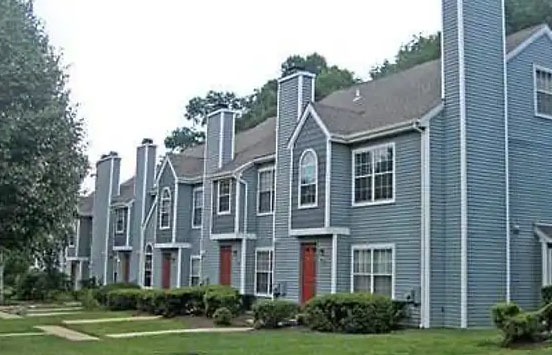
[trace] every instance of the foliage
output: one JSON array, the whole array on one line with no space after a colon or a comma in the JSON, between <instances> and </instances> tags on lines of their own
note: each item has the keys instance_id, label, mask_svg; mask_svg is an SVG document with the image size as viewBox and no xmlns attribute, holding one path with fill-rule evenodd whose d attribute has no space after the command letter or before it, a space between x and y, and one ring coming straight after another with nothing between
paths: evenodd
<instances>
[{"instance_id":1,"label":"foliage","mask_svg":"<svg viewBox=\"0 0 552 355\"><path fill-rule=\"evenodd\" d=\"M309 301L305 307L305 322L308 327L314 330L326 332L369 333L385 333L397 328L402 315L395 312L396 309L391 299L387 297L363 293L358 293L354 294L337 294L320 296Z\"/></svg>"},{"instance_id":2,"label":"foliage","mask_svg":"<svg viewBox=\"0 0 552 355\"><path fill-rule=\"evenodd\" d=\"M170 135L166 137L164 143L166 148L175 151L182 151L188 148L195 146L204 142L205 138L205 133L193 127L182 127L174 130Z\"/></svg>"},{"instance_id":3,"label":"foliage","mask_svg":"<svg viewBox=\"0 0 552 355\"><path fill-rule=\"evenodd\" d=\"M80 282L81 289L96 289L100 287L100 286L95 277L89 277L91 278L79 280L81 281Z\"/></svg>"},{"instance_id":4,"label":"foliage","mask_svg":"<svg viewBox=\"0 0 552 355\"><path fill-rule=\"evenodd\" d=\"M53 300L52 298L56 296L55 292L68 292L71 288L71 283L67 275L59 271L53 272L49 272L34 270L32 270L22 276L17 285L16 293L18 298L24 300L36 300L40 301Z\"/></svg>"},{"instance_id":5,"label":"foliage","mask_svg":"<svg viewBox=\"0 0 552 355\"><path fill-rule=\"evenodd\" d=\"M131 283L113 283L115 284L110 284L102 286L94 290L94 296L101 305L107 306L108 300L108 293L113 290L130 289L141 289L138 285Z\"/></svg>"},{"instance_id":6,"label":"foliage","mask_svg":"<svg viewBox=\"0 0 552 355\"><path fill-rule=\"evenodd\" d=\"M548 304L552 303L552 285L550 285L543 287L541 290L541 295L543 304Z\"/></svg>"},{"instance_id":7,"label":"foliage","mask_svg":"<svg viewBox=\"0 0 552 355\"><path fill-rule=\"evenodd\" d=\"M536 313L540 321L545 327L549 332L552 331L552 303L549 303L545 305L539 310Z\"/></svg>"},{"instance_id":8,"label":"foliage","mask_svg":"<svg viewBox=\"0 0 552 355\"><path fill-rule=\"evenodd\" d=\"M276 328L280 326L285 322L297 316L299 309L298 305L294 302L282 300L261 300L253 305L254 320L256 328Z\"/></svg>"},{"instance_id":9,"label":"foliage","mask_svg":"<svg viewBox=\"0 0 552 355\"><path fill-rule=\"evenodd\" d=\"M552 27L552 2L549 0L506 0L506 27L507 33L513 33L523 29L529 27L544 23L545 23Z\"/></svg>"},{"instance_id":10,"label":"foliage","mask_svg":"<svg viewBox=\"0 0 552 355\"><path fill-rule=\"evenodd\" d=\"M163 314L165 311L164 302L165 298L164 291L160 290L148 289L150 290L141 290L141 296L137 300L137 310L147 313L154 314Z\"/></svg>"},{"instance_id":11,"label":"foliage","mask_svg":"<svg viewBox=\"0 0 552 355\"><path fill-rule=\"evenodd\" d=\"M29 270L32 263L32 258L30 258L28 254L20 250L13 250L5 253L5 260L4 279L5 285L15 286L22 275L24 275Z\"/></svg>"},{"instance_id":12,"label":"foliage","mask_svg":"<svg viewBox=\"0 0 552 355\"><path fill-rule=\"evenodd\" d=\"M94 296L94 294L93 290L89 289L82 289L78 294L77 300L81 302L82 307L87 310L96 310L100 308L100 304Z\"/></svg>"},{"instance_id":13,"label":"foliage","mask_svg":"<svg viewBox=\"0 0 552 355\"><path fill-rule=\"evenodd\" d=\"M508 319L521 313L522 311L518 305L514 303L499 303L494 306L491 311L492 319L493 322L498 329L503 329L504 325Z\"/></svg>"},{"instance_id":14,"label":"foliage","mask_svg":"<svg viewBox=\"0 0 552 355\"><path fill-rule=\"evenodd\" d=\"M133 310L137 310L138 300L142 294L142 290L138 289L126 288L128 289L118 289L112 290L107 293L107 305L110 310L114 311Z\"/></svg>"},{"instance_id":15,"label":"foliage","mask_svg":"<svg viewBox=\"0 0 552 355\"><path fill-rule=\"evenodd\" d=\"M237 314L241 307L241 299L238 291L230 287L222 286L211 286L207 288L204 296L205 312L205 316L212 317L214 313L218 308L225 307L229 309L233 314Z\"/></svg>"},{"instance_id":16,"label":"foliage","mask_svg":"<svg viewBox=\"0 0 552 355\"><path fill-rule=\"evenodd\" d=\"M216 325L225 326L231 325L233 314L228 308L224 307L220 307L214 312L213 316L214 322Z\"/></svg>"},{"instance_id":17,"label":"foliage","mask_svg":"<svg viewBox=\"0 0 552 355\"><path fill-rule=\"evenodd\" d=\"M540 326L538 316L532 312L527 312L518 314L506 320L502 329L504 336L504 345L510 345L514 343L533 342L538 339L540 331Z\"/></svg>"},{"instance_id":18,"label":"foliage","mask_svg":"<svg viewBox=\"0 0 552 355\"><path fill-rule=\"evenodd\" d=\"M202 286L198 286L194 287L190 287L165 291L166 304L165 316L186 315L199 315L203 313L205 308L204 301L204 296L207 288Z\"/></svg>"},{"instance_id":19,"label":"foliage","mask_svg":"<svg viewBox=\"0 0 552 355\"><path fill-rule=\"evenodd\" d=\"M0 94L0 180L0 245L7 250L23 249L31 253L43 250L41 242L46 241L55 245L64 244L71 231L80 183L86 174L87 160L84 154L84 133L83 124L70 100L69 91L66 87L67 77L59 56L49 43L49 39L42 25L33 12L32 1L18 0L0 1L0 47L2 51L0 58L0 80L2 87Z\"/></svg>"}]
</instances>

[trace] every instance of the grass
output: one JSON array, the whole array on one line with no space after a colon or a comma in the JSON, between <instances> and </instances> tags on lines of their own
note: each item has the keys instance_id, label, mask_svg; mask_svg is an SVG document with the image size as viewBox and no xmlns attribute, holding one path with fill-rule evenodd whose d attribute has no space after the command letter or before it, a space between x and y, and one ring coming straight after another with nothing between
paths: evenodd
<instances>
[{"instance_id":1,"label":"grass","mask_svg":"<svg viewBox=\"0 0 552 355\"><path fill-rule=\"evenodd\" d=\"M184 322L182 321L171 319L159 319L157 320L152 320L130 321L109 323L87 324L77 324L65 325L65 327L81 332L92 335L101 336L108 334L115 334L137 332L164 330L188 328Z\"/></svg>"}]
</instances>

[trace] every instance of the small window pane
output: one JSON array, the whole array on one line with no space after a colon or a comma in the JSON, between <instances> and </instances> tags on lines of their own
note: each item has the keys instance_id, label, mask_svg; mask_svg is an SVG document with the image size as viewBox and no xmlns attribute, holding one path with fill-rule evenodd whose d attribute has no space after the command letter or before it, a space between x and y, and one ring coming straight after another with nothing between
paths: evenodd
<instances>
[{"instance_id":1,"label":"small window pane","mask_svg":"<svg viewBox=\"0 0 552 355\"><path fill-rule=\"evenodd\" d=\"M355 276L354 277L354 287L353 291L356 292L371 292L371 276L359 275Z\"/></svg>"},{"instance_id":2,"label":"small window pane","mask_svg":"<svg viewBox=\"0 0 552 355\"><path fill-rule=\"evenodd\" d=\"M536 75L536 93L537 101L536 106L537 113L552 116L552 73L542 70L537 70L535 75Z\"/></svg>"}]
</instances>

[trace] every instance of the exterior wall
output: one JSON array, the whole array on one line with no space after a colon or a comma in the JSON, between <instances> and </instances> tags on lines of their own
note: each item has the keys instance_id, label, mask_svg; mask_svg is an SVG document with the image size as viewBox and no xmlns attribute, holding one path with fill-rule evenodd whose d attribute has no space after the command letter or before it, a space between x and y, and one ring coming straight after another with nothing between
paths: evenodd
<instances>
[{"instance_id":1,"label":"exterior wall","mask_svg":"<svg viewBox=\"0 0 552 355\"><path fill-rule=\"evenodd\" d=\"M92 217L80 217L79 235L78 248L78 255L76 256L83 257L90 257L90 252L92 233Z\"/></svg>"},{"instance_id":2,"label":"exterior wall","mask_svg":"<svg viewBox=\"0 0 552 355\"><path fill-rule=\"evenodd\" d=\"M235 229L236 197L236 181L232 178L230 188L230 213L226 214L218 215L218 181L214 181L212 185L213 186L212 199L212 227L211 231L213 234L217 234L234 233Z\"/></svg>"},{"instance_id":3,"label":"exterior wall","mask_svg":"<svg viewBox=\"0 0 552 355\"><path fill-rule=\"evenodd\" d=\"M296 141L293 149L291 204L291 229L316 228L324 227L325 221L325 199L326 177L326 136L312 117L308 117ZM303 209L299 208L299 180L300 160L302 155L307 149L311 149L316 153L317 159L317 206L313 208L309 208Z\"/></svg>"},{"instance_id":4,"label":"exterior wall","mask_svg":"<svg viewBox=\"0 0 552 355\"><path fill-rule=\"evenodd\" d=\"M175 178L173 173L171 169L167 163L164 170L161 173L159 180L157 195L158 197L158 203L156 207L157 220L158 222L156 228L156 243L170 243L173 241L174 225L174 216L175 200L177 197L175 193ZM162 192L165 188L169 189L171 194L171 198L170 221L169 228L165 229L160 229L159 217L161 201L161 196Z\"/></svg>"},{"instance_id":5,"label":"exterior wall","mask_svg":"<svg viewBox=\"0 0 552 355\"><path fill-rule=\"evenodd\" d=\"M176 201L177 207L176 215L177 217L176 238L176 242L180 243L185 242L192 242L192 238L191 234L192 230L191 226L192 206L192 185L186 184L178 184L178 200Z\"/></svg>"},{"instance_id":6,"label":"exterior wall","mask_svg":"<svg viewBox=\"0 0 552 355\"><path fill-rule=\"evenodd\" d=\"M346 163L350 161L351 149L347 146L342 144L332 143L331 148L332 155L331 168L331 189L330 200L331 198L330 225L333 227L348 227L350 219L351 197L351 166Z\"/></svg>"},{"instance_id":7,"label":"exterior wall","mask_svg":"<svg viewBox=\"0 0 552 355\"><path fill-rule=\"evenodd\" d=\"M233 145L234 145L234 112L225 112L221 113L223 121L222 130L222 156L221 161L223 165L233 160L234 149Z\"/></svg>"},{"instance_id":8,"label":"exterior wall","mask_svg":"<svg viewBox=\"0 0 552 355\"><path fill-rule=\"evenodd\" d=\"M534 116L534 93L533 64L552 69L552 42L544 35L508 63L509 131L509 147L511 226L518 226L520 231L511 235L511 299L525 309L534 309L539 306L542 280L541 246L533 232L534 222L552 223L552 211L549 204L552 190L552 181L549 177L552 167L552 158L550 154L552 147L552 121Z\"/></svg>"}]
</instances>

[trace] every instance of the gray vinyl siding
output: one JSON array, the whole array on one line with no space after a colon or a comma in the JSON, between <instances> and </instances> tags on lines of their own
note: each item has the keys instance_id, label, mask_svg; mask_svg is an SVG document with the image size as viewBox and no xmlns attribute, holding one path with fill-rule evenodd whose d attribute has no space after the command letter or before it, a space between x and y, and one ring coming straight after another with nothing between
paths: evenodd
<instances>
[{"instance_id":1,"label":"gray vinyl siding","mask_svg":"<svg viewBox=\"0 0 552 355\"><path fill-rule=\"evenodd\" d=\"M279 109L277 123L277 129L278 135L277 140L276 165L276 187L274 224L276 241L275 248L274 282L280 285L285 292L283 297L290 300L299 301L299 240L288 235L289 224L290 153L286 146L297 123L298 111L298 78L294 77L279 84ZM301 106L311 99L311 80L304 77L304 84L302 97L304 101Z\"/></svg>"},{"instance_id":2,"label":"gray vinyl siding","mask_svg":"<svg viewBox=\"0 0 552 355\"><path fill-rule=\"evenodd\" d=\"M226 113L222 113L224 122L223 121L222 150L222 165L223 165L229 162L233 159L232 152L233 149L232 146L234 142L233 138L234 134L234 129L233 118L234 114L229 112L224 112Z\"/></svg>"},{"instance_id":3,"label":"gray vinyl siding","mask_svg":"<svg viewBox=\"0 0 552 355\"><path fill-rule=\"evenodd\" d=\"M346 163L350 160L351 152L349 147L342 144L332 143L331 148L332 159L331 164L331 192L330 197L331 201L330 224L333 227L349 227L351 203L351 166Z\"/></svg>"},{"instance_id":4,"label":"gray vinyl siding","mask_svg":"<svg viewBox=\"0 0 552 355\"><path fill-rule=\"evenodd\" d=\"M430 208L431 218L430 241L431 245L430 262L430 327L444 327L445 312L447 293L446 276L448 272L446 258L446 252L447 246L445 213L446 201L446 197L444 187L446 180L445 168L446 160L445 153L448 142L445 139L446 135L445 128L445 116L441 114L432 119L430 123L430 191L431 195Z\"/></svg>"},{"instance_id":5,"label":"gray vinyl siding","mask_svg":"<svg viewBox=\"0 0 552 355\"><path fill-rule=\"evenodd\" d=\"M190 243L192 242L192 230L191 226L192 222L192 185L179 183L178 185L179 193L178 191L177 212L176 242L179 243L187 242Z\"/></svg>"},{"instance_id":6,"label":"gray vinyl siding","mask_svg":"<svg viewBox=\"0 0 552 355\"><path fill-rule=\"evenodd\" d=\"M125 246L127 237L128 228L128 224L127 222L129 217L128 208L124 207L118 207L116 208L112 208L111 219L112 222L110 226L114 240L114 246ZM116 210L122 208L125 220L124 227L122 232L116 232Z\"/></svg>"},{"instance_id":7,"label":"gray vinyl siding","mask_svg":"<svg viewBox=\"0 0 552 355\"><path fill-rule=\"evenodd\" d=\"M535 222L552 223L552 210L550 206L552 183L550 176L552 169L552 120L536 117L534 107L533 64L552 69L552 42L544 35L508 63L509 126L510 176L510 187L511 225L519 227L519 233L511 233L511 299L525 309L535 309L539 304L542 281L541 246L533 231Z\"/></svg>"},{"instance_id":8,"label":"gray vinyl siding","mask_svg":"<svg viewBox=\"0 0 552 355\"><path fill-rule=\"evenodd\" d=\"M99 161L96 167L96 177L93 214L94 215L92 227L91 258L92 265L91 275L96 277L98 281L104 282L104 275L106 258L113 252L110 250L106 250L106 239L108 237L107 246L109 249L113 242L109 232L110 214L110 203L112 196L118 193L120 165L120 157L110 157ZM110 272L108 269L108 280ZM110 180L111 182L111 191L110 188Z\"/></svg>"},{"instance_id":9,"label":"gray vinyl siding","mask_svg":"<svg viewBox=\"0 0 552 355\"><path fill-rule=\"evenodd\" d=\"M213 208L212 215L212 233L217 234L234 233L235 231L234 227L235 221L236 199L236 181L232 178L230 186L230 213L221 215L218 214L218 183L216 180L213 184L213 195L212 204Z\"/></svg>"},{"instance_id":10,"label":"gray vinyl siding","mask_svg":"<svg viewBox=\"0 0 552 355\"><path fill-rule=\"evenodd\" d=\"M317 228L324 227L325 219L326 156L326 136L316 122L312 117L308 117L297 139L293 148L292 183L291 203L292 209L291 223L292 229ZM304 209L299 209L299 180L300 160L303 153L306 149L311 149L315 151L317 158L318 177L317 196L317 207Z\"/></svg>"},{"instance_id":11,"label":"gray vinyl siding","mask_svg":"<svg viewBox=\"0 0 552 355\"><path fill-rule=\"evenodd\" d=\"M351 246L359 244L395 244L395 299L404 301L404 295L412 290L416 290L420 288L421 218L421 167L420 132L411 132L387 139L374 141L353 147L353 149L394 142L395 146L395 202L381 205L351 207L350 230L351 234L349 238ZM347 160L349 175L351 172L351 155ZM339 278L350 278L350 274L343 275L339 274ZM348 259L343 262L351 263L350 255ZM346 280L340 282L345 285Z\"/></svg>"},{"instance_id":12,"label":"gray vinyl siding","mask_svg":"<svg viewBox=\"0 0 552 355\"><path fill-rule=\"evenodd\" d=\"M204 180L204 198L203 221L201 243L204 256L201 260L201 277L202 281L208 284L218 284L218 269L219 265L218 250L218 242L210 240L211 233L213 206L213 200L212 193L214 184L209 180Z\"/></svg>"},{"instance_id":13,"label":"gray vinyl siding","mask_svg":"<svg viewBox=\"0 0 552 355\"><path fill-rule=\"evenodd\" d=\"M220 120L221 119L220 115L210 116L207 123L206 138L205 136L206 148L205 156L206 160L205 165L206 175L215 171L219 168L219 142Z\"/></svg>"},{"instance_id":14,"label":"gray vinyl siding","mask_svg":"<svg viewBox=\"0 0 552 355\"><path fill-rule=\"evenodd\" d=\"M79 239L79 246L78 257L89 257L90 253L92 233L92 217L82 217L81 215L80 220L79 232L80 230Z\"/></svg>"},{"instance_id":15,"label":"gray vinyl siding","mask_svg":"<svg viewBox=\"0 0 552 355\"><path fill-rule=\"evenodd\" d=\"M175 178L173 173L169 165L167 164L164 169L161 173L159 180L158 191L157 190L158 202L155 212L158 216L157 220L156 243L172 243L174 220L175 192ZM168 229L161 229L160 226L159 214L160 212L162 192L165 188L169 188L171 195L170 222Z\"/></svg>"}]
</instances>

